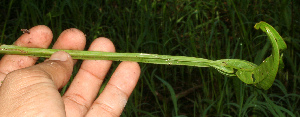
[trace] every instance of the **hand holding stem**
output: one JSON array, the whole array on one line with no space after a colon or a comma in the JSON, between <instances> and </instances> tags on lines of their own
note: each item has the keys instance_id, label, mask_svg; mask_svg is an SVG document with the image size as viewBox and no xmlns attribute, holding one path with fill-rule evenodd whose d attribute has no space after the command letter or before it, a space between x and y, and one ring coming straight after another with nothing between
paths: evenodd
<instances>
[{"instance_id":1,"label":"hand holding stem","mask_svg":"<svg viewBox=\"0 0 300 117\"><path fill-rule=\"evenodd\" d=\"M39 115L56 116L61 116L65 115L70 116L74 116L95 115L100 113L104 116L116 116L120 115L128 98L135 86L138 80L140 72L140 69L138 64L134 62L122 62L118 67L100 96L96 99L97 94L105 76L109 69L112 61L106 60L84 60L81 67L69 88L62 98L57 90L66 84L72 72L73 66L76 62L66 52L56 52L46 61L37 65L34 65L38 57L15 55L5 55L0 62L0 79L4 81L0 89L0 109L3 116L7 115L22 116L35 116ZM50 45L52 38L52 32L47 26L37 26L30 29L30 34L24 33L14 44L18 46L27 47L46 48ZM68 29L62 33L53 46L54 49L60 49L83 50L85 45L85 37L83 33L76 29ZM100 51L113 52L115 51L114 46L110 40L105 38L97 38L90 46L89 51Z\"/></svg>"}]
</instances>

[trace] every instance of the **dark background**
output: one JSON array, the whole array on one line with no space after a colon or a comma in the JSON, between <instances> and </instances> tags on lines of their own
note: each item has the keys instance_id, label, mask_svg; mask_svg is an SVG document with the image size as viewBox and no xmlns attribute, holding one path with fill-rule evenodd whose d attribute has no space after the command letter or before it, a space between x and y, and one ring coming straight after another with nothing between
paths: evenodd
<instances>
[{"instance_id":1,"label":"dark background","mask_svg":"<svg viewBox=\"0 0 300 117\"><path fill-rule=\"evenodd\" d=\"M142 74L136 88L132 94L122 115L123 116L204 116L279 116L283 115L290 116L300 116L299 108L300 94L299 58L300 24L299 16L300 6L299 0L179 0L89 0L67 0L63 1L57 0L0 0L0 21L1 43L12 44L22 33L19 29L30 28L36 25L46 25L51 28L54 34L54 41L63 30L70 28L78 28L86 34L88 46L96 38L102 36L109 38L114 42L117 52L138 52L171 55L191 56L215 60L227 58L243 59L259 64L270 54L271 48L266 35L262 31L253 29L254 25L260 21L265 21L274 27L283 38L288 47L283 56L285 68L279 71L272 87L265 91L243 83L236 77L226 77L212 68L203 68L180 66L157 65L140 63ZM75 67L74 76L80 65L79 62ZM119 62L114 62L111 71L117 66ZM63 95L68 86L61 91Z\"/></svg>"}]
</instances>

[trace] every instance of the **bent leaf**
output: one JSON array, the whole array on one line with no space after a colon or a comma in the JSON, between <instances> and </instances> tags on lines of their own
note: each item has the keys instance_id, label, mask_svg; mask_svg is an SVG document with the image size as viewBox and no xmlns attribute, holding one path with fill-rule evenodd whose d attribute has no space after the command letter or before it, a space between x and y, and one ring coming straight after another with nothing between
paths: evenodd
<instances>
[{"instance_id":1,"label":"bent leaf","mask_svg":"<svg viewBox=\"0 0 300 117\"><path fill-rule=\"evenodd\" d=\"M254 84L256 87L261 88L266 90L270 88L272 85L275 79L277 72L279 68L279 65L283 66L282 57L281 51L287 48L287 47L284 41L277 31L270 25L265 22L261 21L254 26L255 29L260 29L267 34L269 40L270 40L272 47L272 54L268 57L258 66L250 62L241 60L229 59L225 60L220 60L221 68L223 63L227 65L223 65L223 67L234 69L236 71L232 70L229 75L235 74L240 80L247 84ZM216 67L215 68L219 70L220 68L219 69L220 66ZM226 71L221 71L224 72Z\"/></svg>"},{"instance_id":2,"label":"bent leaf","mask_svg":"<svg viewBox=\"0 0 300 117\"><path fill-rule=\"evenodd\" d=\"M267 34L272 45L272 55L271 55L260 64L254 71L254 76L256 79L255 84L257 87L265 89L265 90L271 87L274 81L279 67L280 59L282 59L280 55L282 50L286 49L287 47L284 41L277 31L270 25L265 22L263 22L261 21L254 26L255 29L260 29Z\"/></svg>"}]
</instances>

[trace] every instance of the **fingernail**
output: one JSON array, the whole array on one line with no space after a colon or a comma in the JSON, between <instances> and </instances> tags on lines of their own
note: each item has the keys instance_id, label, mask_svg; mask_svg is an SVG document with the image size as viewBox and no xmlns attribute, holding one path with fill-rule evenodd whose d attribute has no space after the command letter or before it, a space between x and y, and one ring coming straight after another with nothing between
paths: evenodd
<instances>
[{"instance_id":1,"label":"fingernail","mask_svg":"<svg viewBox=\"0 0 300 117\"><path fill-rule=\"evenodd\" d=\"M50 60L56 60L63 61L67 61L67 59L71 56L69 54L63 51L59 51L57 52L56 52L53 54L52 55L49 59Z\"/></svg>"}]
</instances>

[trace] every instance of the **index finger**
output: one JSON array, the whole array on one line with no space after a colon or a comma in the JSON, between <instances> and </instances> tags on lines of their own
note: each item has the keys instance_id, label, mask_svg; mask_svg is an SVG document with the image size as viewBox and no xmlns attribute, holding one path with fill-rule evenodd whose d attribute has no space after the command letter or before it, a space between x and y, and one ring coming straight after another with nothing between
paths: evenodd
<instances>
[{"instance_id":1,"label":"index finger","mask_svg":"<svg viewBox=\"0 0 300 117\"><path fill-rule=\"evenodd\" d=\"M18 38L14 44L15 45L25 47L44 48L48 48L52 40L53 36L51 29L46 26L42 25L38 25L29 29L30 33L25 33ZM0 62L0 81L3 81L6 75L7 74L15 70L27 67L34 65L38 58L39 57L35 57L16 55L7 55L3 56ZM1 82L0 84L1 86Z\"/></svg>"}]
</instances>

